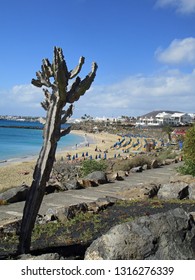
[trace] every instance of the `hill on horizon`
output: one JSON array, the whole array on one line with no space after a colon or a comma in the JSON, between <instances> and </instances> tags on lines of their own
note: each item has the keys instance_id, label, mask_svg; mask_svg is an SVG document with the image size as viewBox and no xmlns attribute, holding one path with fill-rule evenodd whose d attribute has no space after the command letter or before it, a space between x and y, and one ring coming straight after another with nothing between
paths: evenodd
<instances>
[{"instance_id":1,"label":"hill on horizon","mask_svg":"<svg viewBox=\"0 0 195 280\"><path fill-rule=\"evenodd\" d=\"M156 117L157 114L164 112L171 114L178 113L182 113L180 111L176 111L164 110L156 110L152 111L144 115L140 116L141 118L145 117L149 118L154 117L152 118Z\"/></svg>"}]
</instances>

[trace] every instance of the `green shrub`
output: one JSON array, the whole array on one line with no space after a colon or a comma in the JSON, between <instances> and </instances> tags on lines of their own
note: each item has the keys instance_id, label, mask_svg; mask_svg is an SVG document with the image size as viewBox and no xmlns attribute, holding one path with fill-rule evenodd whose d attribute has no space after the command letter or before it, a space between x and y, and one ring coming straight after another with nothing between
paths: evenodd
<instances>
[{"instance_id":1,"label":"green shrub","mask_svg":"<svg viewBox=\"0 0 195 280\"><path fill-rule=\"evenodd\" d=\"M188 160L195 162L195 124L194 126L187 130L186 135L184 141L184 145L183 150L185 159Z\"/></svg>"},{"instance_id":2,"label":"green shrub","mask_svg":"<svg viewBox=\"0 0 195 280\"><path fill-rule=\"evenodd\" d=\"M183 174L189 174L195 176L195 124L194 126L187 130L184 141L183 151L184 157L184 165L180 168L180 172Z\"/></svg>"},{"instance_id":3,"label":"green shrub","mask_svg":"<svg viewBox=\"0 0 195 280\"><path fill-rule=\"evenodd\" d=\"M186 175L188 174L191 175L195 176L195 162L188 160L189 161L185 161L184 165L178 168L178 170L181 174Z\"/></svg>"},{"instance_id":4,"label":"green shrub","mask_svg":"<svg viewBox=\"0 0 195 280\"><path fill-rule=\"evenodd\" d=\"M91 173L95 171L105 171L107 167L107 165L105 161L103 160L98 161L96 160L86 160L82 162L81 170L80 170L81 172L81 176L86 176Z\"/></svg>"}]
</instances>

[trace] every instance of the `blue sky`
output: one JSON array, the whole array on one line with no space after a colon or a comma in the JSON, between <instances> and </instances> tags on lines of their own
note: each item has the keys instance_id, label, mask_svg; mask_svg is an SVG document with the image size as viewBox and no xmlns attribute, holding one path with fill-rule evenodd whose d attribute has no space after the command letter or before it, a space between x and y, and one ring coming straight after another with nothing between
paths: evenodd
<instances>
[{"instance_id":1,"label":"blue sky","mask_svg":"<svg viewBox=\"0 0 195 280\"><path fill-rule=\"evenodd\" d=\"M40 70L42 59L47 57L51 62L53 58L53 46L62 47L69 70L77 65L80 56L84 56L86 61L79 75L83 78L91 69L91 62L96 61L98 65L97 76L91 88L75 105L74 117L82 117L85 113L94 117L99 116L117 117L122 115L133 116L141 115L154 110L177 110L195 114L195 0L54 0L17 0L2 0L0 7L0 32L1 36L0 51L0 115L21 115L44 116L45 112L39 104L44 98L41 90L31 85L31 79L35 77L36 71Z\"/></svg>"}]
</instances>

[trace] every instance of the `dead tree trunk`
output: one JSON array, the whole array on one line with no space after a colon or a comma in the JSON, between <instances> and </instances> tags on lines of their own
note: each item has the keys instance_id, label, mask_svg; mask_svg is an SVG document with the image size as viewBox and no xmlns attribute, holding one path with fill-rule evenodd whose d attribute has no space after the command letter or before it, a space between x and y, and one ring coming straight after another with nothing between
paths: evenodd
<instances>
[{"instance_id":1,"label":"dead tree trunk","mask_svg":"<svg viewBox=\"0 0 195 280\"><path fill-rule=\"evenodd\" d=\"M32 84L38 87L44 86L52 89L51 94L48 89L44 88L45 99L41 104L43 108L47 111L46 121L43 132L43 144L34 171L32 184L24 207L19 239L18 252L20 254L26 253L30 251L32 230L33 230L37 215L41 205L45 191L46 184L49 179L55 159L55 155L59 139L70 132L70 127L65 129L61 129L61 125L65 123L72 114L73 108L72 104L80 98L90 87L95 77L97 68L97 64L93 63L91 72L82 80L77 75L80 71L84 62L84 57L80 58L78 66L71 71L68 71L63 54L62 49L54 47L54 59L52 65L48 59L43 59L42 70L36 73L37 79L32 79ZM69 80L77 76L76 78L69 90L67 90ZM64 108L67 103L70 104L66 111ZM53 83L50 82L50 78L54 79Z\"/></svg>"}]
</instances>

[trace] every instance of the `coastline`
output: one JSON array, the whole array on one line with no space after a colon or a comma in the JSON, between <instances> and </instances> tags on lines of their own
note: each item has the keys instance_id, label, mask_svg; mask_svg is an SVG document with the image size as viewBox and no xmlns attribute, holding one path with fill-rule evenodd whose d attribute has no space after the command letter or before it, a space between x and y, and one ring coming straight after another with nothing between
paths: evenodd
<instances>
[{"instance_id":1,"label":"coastline","mask_svg":"<svg viewBox=\"0 0 195 280\"><path fill-rule=\"evenodd\" d=\"M0 168L3 166L9 165L15 163L21 163L24 161L36 161L39 155L39 151L38 153L33 155L23 156L12 158L7 159L3 160L0 160ZM73 130L75 131L71 131L70 134L74 134L82 137L83 139L83 141L79 143L78 142L78 147L82 147L86 145L87 143L91 144L95 144L95 141L93 135L86 135L86 133L81 131L79 131ZM70 146L66 146L63 148L59 148L59 146L56 154L57 156L62 154L66 151L73 151L76 149L75 145L72 146L68 145Z\"/></svg>"},{"instance_id":2,"label":"coastline","mask_svg":"<svg viewBox=\"0 0 195 280\"><path fill-rule=\"evenodd\" d=\"M102 158L106 149L108 151L107 156L108 158L114 156L115 150L111 150L110 147L116 143L118 136L114 134L105 133L87 133L83 131L73 130L70 133L82 136L84 140L83 142L79 143L75 146L70 147L65 147L56 152L56 160L63 158L67 159L67 155L68 153L71 157L77 154L80 159L83 153L86 154L86 153L94 159L97 154L101 154ZM33 156L13 159L0 163L0 191L5 190L9 188L19 186L23 184L30 185L32 181L32 177L34 169L38 155ZM94 150L98 147L98 152Z\"/></svg>"}]
</instances>

